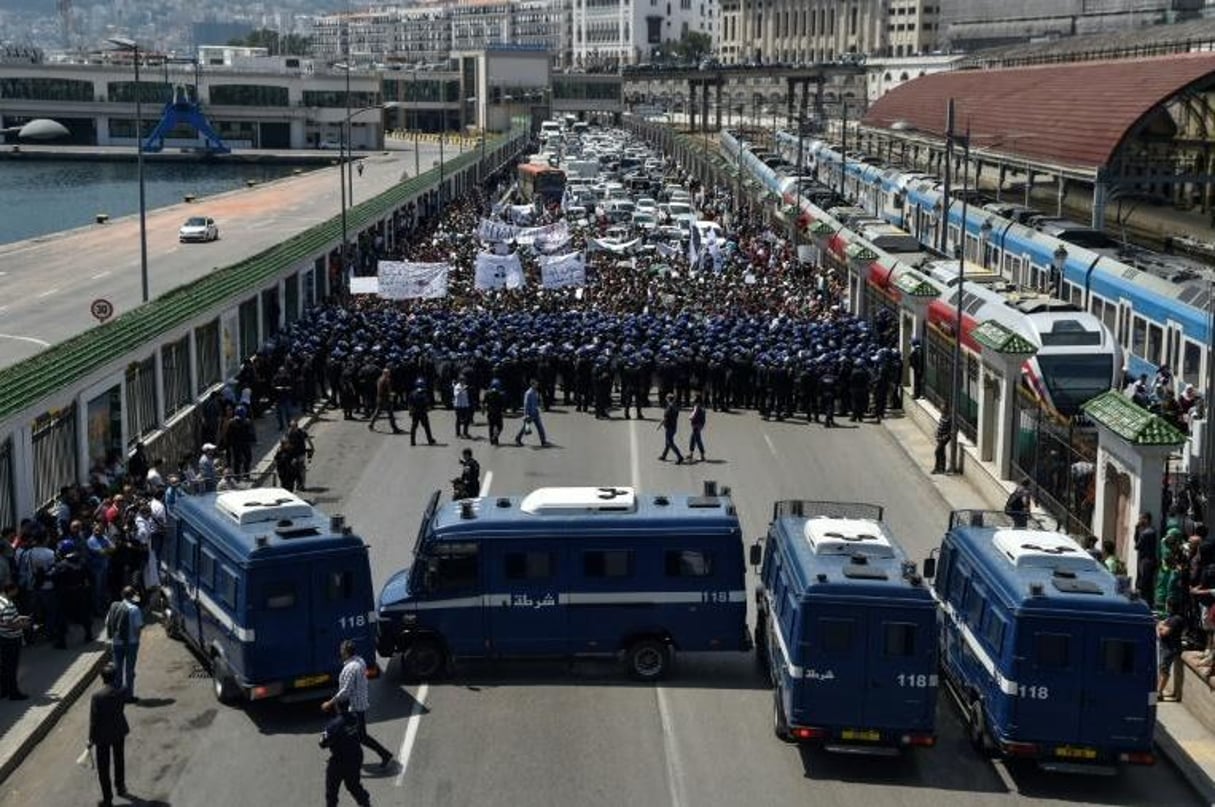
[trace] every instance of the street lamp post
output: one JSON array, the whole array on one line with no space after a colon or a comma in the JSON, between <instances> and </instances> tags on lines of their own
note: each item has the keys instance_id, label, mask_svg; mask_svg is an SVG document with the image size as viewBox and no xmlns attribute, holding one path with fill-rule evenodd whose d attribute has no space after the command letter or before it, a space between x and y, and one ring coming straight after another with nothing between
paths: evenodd
<instances>
[{"instance_id":1,"label":"street lamp post","mask_svg":"<svg viewBox=\"0 0 1215 807\"><path fill-rule=\"evenodd\" d=\"M141 302L146 303L149 299L149 288L146 225L146 197L143 152L143 139L140 82L140 48L135 40L124 37L114 37L107 40L120 50L132 53L134 66L137 161L137 170L139 198L140 246L141 285Z\"/></svg>"}]
</instances>

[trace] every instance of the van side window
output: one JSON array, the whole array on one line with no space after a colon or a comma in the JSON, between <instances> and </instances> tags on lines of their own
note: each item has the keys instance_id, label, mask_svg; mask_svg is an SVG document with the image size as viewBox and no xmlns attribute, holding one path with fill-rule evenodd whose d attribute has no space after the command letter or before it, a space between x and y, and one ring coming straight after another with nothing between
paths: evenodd
<instances>
[{"instance_id":1,"label":"van side window","mask_svg":"<svg viewBox=\"0 0 1215 807\"><path fill-rule=\"evenodd\" d=\"M268 582L265 591L265 608L269 610L288 609L294 607L296 603L296 592L295 585L292 581Z\"/></svg>"},{"instance_id":2,"label":"van side window","mask_svg":"<svg viewBox=\"0 0 1215 807\"><path fill-rule=\"evenodd\" d=\"M955 571L953 562L953 552L948 545L943 545L940 552L935 579L933 581L933 586L939 595L944 596L948 590L948 588L951 578L951 574Z\"/></svg>"},{"instance_id":3,"label":"van side window","mask_svg":"<svg viewBox=\"0 0 1215 807\"><path fill-rule=\"evenodd\" d=\"M595 578L618 578L630 576L632 572L632 552L628 550L596 550L583 553L584 573L586 577Z\"/></svg>"},{"instance_id":4,"label":"van side window","mask_svg":"<svg viewBox=\"0 0 1215 807\"><path fill-rule=\"evenodd\" d=\"M200 553L198 578L199 584L208 589L213 589L215 585L215 556L208 550L203 548Z\"/></svg>"},{"instance_id":5,"label":"van side window","mask_svg":"<svg viewBox=\"0 0 1215 807\"><path fill-rule=\"evenodd\" d=\"M884 635L883 652L886 657L910 657L916 654L916 636L917 626L913 623L884 623L883 628Z\"/></svg>"},{"instance_id":6,"label":"van side window","mask_svg":"<svg viewBox=\"0 0 1215 807\"><path fill-rule=\"evenodd\" d=\"M544 551L508 552L504 557L505 575L507 580L529 580L548 579L554 576L555 562L553 553Z\"/></svg>"},{"instance_id":7,"label":"van side window","mask_svg":"<svg viewBox=\"0 0 1215 807\"><path fill-rule=\"evenodd\" d=\"M966 592L964 605L966 622L976 629L980 624L985 604L986 604L984 595L979 587L972 583L969 584Z\"/></svg>"},{"instance_id":8,"label":"van side window","mask_svg":"<svg viewBox=\"0 0 1215 807\"><path fill-rule=\"evenodd\" d=\"M218 572L217 590L221 601L228 608L236 608L237 600L237 579L236 574L233 570L226 566L220 565Z\"/></svg>"},{"instance_id":9,"label":"van side window","mask_svg":"<svg viewBox=\"0 0 1215 807\"><path fill-rule=\"evenodd\" d=\"M704 577L712 574L712 557L707 553L694 550L673 550L665 552L665 572L667 577Z\"/></svg>"},{"instance_id":10,"label":"van side window","mask_svg":"<svg viewBox=\"0 0 1215 807\"><path fill-rule=\"evenodd\" d=\"M354 587L354 575L350 570L328 571L326 579L326 601L331 602L350 599L353 595Z\"/></svg>"},{"instance_id":11,"label":"van side window","mask_svg":"<svg viewBox=\"0 0 1215 807\"><path fill-rule=\"evenodd\" d=\"M431 553L429 569L432 575L428 585L431 590L456 589L473 587L479 582L479 546L475 543L453 543L440 545Z\"/></svg>"},{"instance_id":12,"label":"van side window","mask_svg":"<svg viewBox=\"0 0 1215 807\"><path fill-rule=\"evenodd\" d=\"M1135 673L1135 644L1131 641L1115 639L1103 639L1101 643L1101 670L1106 673L1118 675L1129 675Z\"/></svg>"},{"instance_id":13,"label":"van side window","mask_svg":"<svg viewBox=\"0 0 1215 807\"><path fill-rule=\"evenodd\" d=\"M1002 649L1002 644L1006 626L1005 620L993 609L988 611L982 636L992 649L998 652Z\"/></svg>"},{"instance_id":14,"label":"van side window","mask_svg":"<svg viewBox=\"0 0 1215 807\"><path fill-rule=\"evenodd\" d=\"M951 575L949 585L948 600L956 606L960 606L962 602L964 592L969 581L969 570L962 565L960 563Z\"/></svg>"},{"instance_id":15,"label":"van side window","mask_svg":"<svg viewBox=\"0 0 1215 807\"><path fill-rule=\"evenodd\" d=\"M195 568L195 558L197 543L197 538L188 531L183 530L181 534L181 565L184 570L188 572L193 572Z\"/></svg>"},{"instance_id":16,"label":"van side window","mask_svg":"<svg viewBox=\"0 0 1215 807\"><path fill-rule=\"evenodd\" d=\"M1035 637L1034 658L1035 667L1049 669L1067 669L1070 665L1070 638L1069 634L1045 633L1036 633Z\"/></svg>"},{"instance_id":17,"label":"van side window","mask_svg":"<svg viewBox=\"0 0 1215 807\"><path fill-rule=\"evenodd\" d=\"M842 654L850 652L853 643L854 629L854 620L848 619L824 618L819 620L822 633L823 651L830 653Z\"/></svg>"}]
</instances>

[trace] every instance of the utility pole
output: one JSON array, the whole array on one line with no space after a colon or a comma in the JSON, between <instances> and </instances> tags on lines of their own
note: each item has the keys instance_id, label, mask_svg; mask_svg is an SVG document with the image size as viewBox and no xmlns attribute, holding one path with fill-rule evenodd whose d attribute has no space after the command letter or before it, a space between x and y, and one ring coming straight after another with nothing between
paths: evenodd
<instances>
[{"instance_id":1,"label":"utility pole","mask_svg":"<svg viewBox=\"0 0 1215 807\"><path fill-rule=\"evenodd\" d=\"M965 229L963 224L959 243L955 247L959 273L955 313L951 405L951 421L950 468L953 473L961 473L959 435L962 398L963 371L962 364L963 359L962 344L965 253ZM947 140L947 159L952 163L954 139L954 99L948 101L946 134ZM965 147L966 163L963 175L963 223L966 215L966 185L968 181L968 166L969 150L967 137ZM942 214L942 232L947 234L951 199L947 189ZM946 236L941 241L946 244Z\"/></svg>"},{"instance_id":2,"label":"utility pole","mask_svg":"<svg viewBox=\"0 0 1215 807\"><path fill-rule=\"evenodd\" d=\"M840 148L841 157L839 194L841 198L846 198L845 193L845 182L847 158L846 156L847 144L847 101L843 100L842 106L841 150Z\"/></svg>"}]
</instances>

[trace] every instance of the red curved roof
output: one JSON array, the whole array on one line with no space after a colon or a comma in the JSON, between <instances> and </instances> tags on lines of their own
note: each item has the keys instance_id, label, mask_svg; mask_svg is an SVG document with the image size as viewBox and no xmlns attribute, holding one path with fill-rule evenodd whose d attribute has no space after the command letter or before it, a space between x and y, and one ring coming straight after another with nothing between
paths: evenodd
<instances>
[{"instance_id":1,"label":"red curved roof","mask_svg":"<svg viewBox=\"0 0 1215 807\"><path fill-rule=\"evenodd\" d=\"M896 121L904 121L919 132L944 138L948 99L955 100L955 132L964 133L969 126L972 150L986 148L1046 162L1090 168L1108 165L1129 130L1153 109L1191 84L1210 78L1215 71L1215 53L1201 53L1159 58L1076 63L997 70L967 70L931 74L906 83L880 97L863 117L863 125L889 129Z\"/></svg>"}]
</instances>

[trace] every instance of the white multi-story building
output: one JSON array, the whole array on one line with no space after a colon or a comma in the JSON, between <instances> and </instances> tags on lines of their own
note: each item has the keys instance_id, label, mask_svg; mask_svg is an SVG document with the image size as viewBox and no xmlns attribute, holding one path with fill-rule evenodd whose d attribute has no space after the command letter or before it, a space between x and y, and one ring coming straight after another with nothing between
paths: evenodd
<instances>
[{"instance_id":1,"label":"white multi-story building","mask_svg":"<svg viewBox=\"0 0 1215 807\"><path fill-rule=\"evenodd\" d=\"M866 100L870 105L886 93L904 83L929 74L953 69L954 63L962 59L962 55L930 55L870 58L865 62L866 82Z\"/></svg>"},{"instance_id":2,"label":"white multi-story building","mask_svg":"<svg viewBox=\"0 0 1215 807\"><path fill-rule=\"evenodd\" d=\"M332 62L342 58L346 44L343 37L348 35L351 56L356 60L378 62L438 63L448 60L453 52L480 50L498 45L522 45L545 48L556 55L562 48L562 0L458 0L445 3L424 3L407 7L395 7L318 16L313 23L312 42L313 56Z\"/></svg>"},{"instance_id":3,"label":"white multi-story building","mask_svg":"<svg viewBox=\"0 0 1215 807\"><path fill-rule=\"evenodd\" d=\"M705 34L715 41L718 36L718 0L566 0L570 3L569 26L571 65L576 68L599 69L650 61L692 32Z\"/></svg>"}]
</instances>

